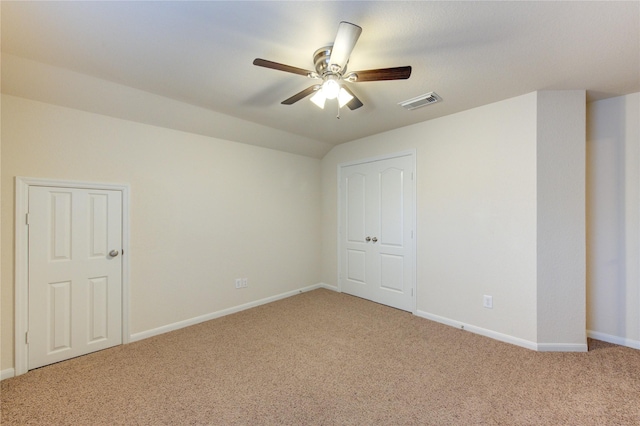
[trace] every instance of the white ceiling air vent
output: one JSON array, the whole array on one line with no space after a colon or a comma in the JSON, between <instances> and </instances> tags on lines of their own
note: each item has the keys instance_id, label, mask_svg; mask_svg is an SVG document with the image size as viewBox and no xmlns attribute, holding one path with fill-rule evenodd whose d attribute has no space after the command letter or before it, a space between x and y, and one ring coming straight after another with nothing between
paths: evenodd
<instances>
[{"instance_id":1,"label":"white ceiling air vent","mask_svg":"<svg viewBox=\"0 0 640 426\"><path fill-rule=\"evenodd\" d=\"M412 110L428 105L442 101L442 98L434 92L430 92L419 96L399 103L399 105L408 110Z\"/></svg>"}]
</instances>

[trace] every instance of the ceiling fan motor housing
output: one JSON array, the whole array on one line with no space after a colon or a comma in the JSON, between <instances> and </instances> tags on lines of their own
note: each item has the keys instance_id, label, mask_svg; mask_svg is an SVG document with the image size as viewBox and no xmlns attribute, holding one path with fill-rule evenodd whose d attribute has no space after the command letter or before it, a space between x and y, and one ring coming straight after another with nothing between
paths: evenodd
<instances>
[{"instance_id":1,"label":"ceiling fan motor housing","mask_svg":"<svg viewBox=\"0 0 640 426\"><path fill-rule=\"evenodd\" d=\"M347 64L340 70L333 70L329 69L330 57L331 59L332 46L326 46L315 50L313 57L314 65L317 73L321 78L327 74L335 74L341 76L345 73L347 68Z\"/></svg>"}]
</instances>

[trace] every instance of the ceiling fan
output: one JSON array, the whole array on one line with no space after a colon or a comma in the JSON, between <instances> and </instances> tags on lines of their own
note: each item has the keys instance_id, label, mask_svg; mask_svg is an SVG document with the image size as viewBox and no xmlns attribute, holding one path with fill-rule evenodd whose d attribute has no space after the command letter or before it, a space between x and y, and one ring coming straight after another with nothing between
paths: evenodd
<instances>
[{"instance_id":1,"label":"ceiling fan","mask_svg":"<svg viewBox=\"0 0 640 426\"><path fill-rule=\"evenodd\" d=\"M338 99L339 108L346 106L354 110L364 105L345 83L353 83L374 81L408 79L411 74L411 66L407 66L359 71L347 72L347 66L352 51L362 31L361 27L348 22L341 21L334 43L316 50L313 56L315 71L311 71L267 60L258 58L253 61L254 65L305 76L312 79L321 80L317 83L281 102L285 105L290 105L314 93L310 100L323 109L326 99Z\"/></svg>"}]
</instances>

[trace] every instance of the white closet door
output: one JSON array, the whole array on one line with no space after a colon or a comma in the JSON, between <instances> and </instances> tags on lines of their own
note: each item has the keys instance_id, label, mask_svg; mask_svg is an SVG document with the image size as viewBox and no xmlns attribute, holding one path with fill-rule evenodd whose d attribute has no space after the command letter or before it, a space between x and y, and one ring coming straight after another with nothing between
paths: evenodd
<instances>
[{"instance_id":1,"label":"white closet door","mask_svg":"<svg viewBox=\"0 0 640 426\"><path fill-rule=\"evenodd\" d=\"M120 191L94 190L32 186L29 190L29 295L28 368L31 369L113 346L122 343L122 264L121 260L122 234L122 203Z\"/></svg>"},{"instance_id":2,"label":"white closet door","mask_svg":"<svg viewBox=\"0 0 640 426\"><path fill-rule=\"evenodd\" d=\"M413 230L414 200L413 182L414 168L412 155L342 167L340 182L341 201L340 224L340 272L341 288L344 292L403 310L412 311L414 307L414 255Z\"/></svg>"}]
</instances>

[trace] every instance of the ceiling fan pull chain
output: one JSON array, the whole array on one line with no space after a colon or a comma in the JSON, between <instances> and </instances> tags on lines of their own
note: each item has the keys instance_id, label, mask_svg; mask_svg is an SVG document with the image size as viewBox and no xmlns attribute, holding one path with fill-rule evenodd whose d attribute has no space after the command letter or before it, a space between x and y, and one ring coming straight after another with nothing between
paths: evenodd
<instances>
[{"instance_id":1,"label":"ceiling fan pull chain","mask_svg":"<svg viewBox=\"0 0 640 426\"><path fill-rule=\"evenodd\" d=\"M340 107L339 103L337 103L338 107L337 115L336 118L339 119L340 119Z\"/></svg>"}]
</instances>

